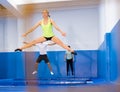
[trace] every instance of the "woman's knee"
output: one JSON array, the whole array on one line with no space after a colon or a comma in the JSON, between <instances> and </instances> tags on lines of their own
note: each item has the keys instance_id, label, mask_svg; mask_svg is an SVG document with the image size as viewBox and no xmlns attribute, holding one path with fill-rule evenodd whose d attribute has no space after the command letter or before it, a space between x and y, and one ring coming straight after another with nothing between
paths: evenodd
<instances>
[{"instance_id":1,"label":"woman's knee","mask_svg":"<svg viewBox=\"0 0 120 92\"><path fill-rule=\"evenodd\" d=\"M53 40L52 41L59 45L63 45L64 44L59 38L55 37L51 39Z\"/></svg>"}]
</instances>

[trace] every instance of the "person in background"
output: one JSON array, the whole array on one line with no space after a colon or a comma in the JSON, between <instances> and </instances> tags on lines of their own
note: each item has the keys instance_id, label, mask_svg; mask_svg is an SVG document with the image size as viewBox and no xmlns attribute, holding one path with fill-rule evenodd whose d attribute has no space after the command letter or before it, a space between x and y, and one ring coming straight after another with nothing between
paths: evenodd
<instances>
[{"instance_id":1,"label":"person in background","mask_svg":"<svg viewBox=\"0 0 120 92\"><path fill-rule=\"evenodd\" d=\"M67 50L65 54L65 59L66 65L67 77L69 74L71 68L71 72L73 76L74 74L74 68L73 67L74 63L73 65L74 61L74 55L78 55L77 54L73 54L69 51ZM69 44L68 47L70 48Z\"/></svg>"}]
</instances>

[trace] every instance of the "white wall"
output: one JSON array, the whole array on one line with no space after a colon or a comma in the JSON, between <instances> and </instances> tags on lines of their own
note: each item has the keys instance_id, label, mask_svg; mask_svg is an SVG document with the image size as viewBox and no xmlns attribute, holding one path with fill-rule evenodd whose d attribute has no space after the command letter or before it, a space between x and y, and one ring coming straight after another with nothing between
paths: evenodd
<instances>
[{"instance_id":1,"label":"white wall","mask_svg":"<svg viewBox=\"0 0 120 92\"><path fill-rule=\"evenodd\" d=\"M61 34L54 29L55 35L61 39L64 43L71 45L71 47L77 50L93 50L98 49L99 45L99 16L98 7L92 7L90 8L82 8L69 10L65 10L51 11L50 12L51 17L62 30L67 33L67 35L66 37L62 37ZM41 19L41 13L36 13L28 17L26 17L26 29L28 29ZM41 36L42 32L41 27L40 27L35 30L37 31L35 31L29 35L28 36L26 39L29 40L29 41L38 37ZM56 45L57 46L50 47L50 50L64 50L61 47Z\"/></svg>"},{"instance_id":2,"label":"white wall","mask_svg":"<svg viewBox=\"0 0 120 92\"><path fill-rule=\"evenodd\" d=\"M99 36L98 36L99 31L99 27L98 23L99 25L98 8L96 7L92 8L86 8L71 10L65 11L67 10L61 11L57 11L52 13L51 15L53 18L57 23L59 25L61 29L67 33L67 36L64 41L65 42L68 44L70 44L73 48L81 50L90 50L97 49L99 44L98 45Z\"/></svg>"},{"instance_id":3,"label":"white wall","mask_svg":"<svg viewBox=\"0 0 120 92\"><path fill-rule=\"evenodd\" d=\"M120 8L120 5L119 7L120 3L120 0L101 0L100 9L100 31L101 29L100 33L101 31L100 36L100 42L102 43L103 42L105 33L110 32L111 32L111 31L114 26L118 21L120 18L120 10L119 12Z\"/></svg>"},{"instance_id":4,"label":"white wall","mask_svg":"<svg viewBox=\"0 0 120 92\"><path fill-rule=\"evenodd\" d=\"M99 45L99 11L98 7L92 7L90 8L85 8L71 9L73 10L68 9L64 10L50 11L50 13L51 17L62 30L67 33L67 35L66 37L62 37L61 34L54 29L55 35L59 38L65 43L71 45L72 48L78 50L93 50L98 49ZM40 12L37 12L24 18L17 18L17 19L12 17L4 18L4 21L1 21L0 27L1 26L3 26L3 29L0 30L4 36L3 38L2 34L0 38L3 39L3 42L1 42L1 51L14 51L15 48L20 47L23 45L22 41L30 41L35 39L41 36L42 35L41 28L42 27L38 27L35 31L31 33L25 38L21 37L21 35L25 32L37 22L42 19L41 14ZM50 47L49 50L64 50L64 49L57 45ZM36 48L34 46L33 48L25 49L29 51L32 50L36 50Z\"/></svg>"},{"instance_id":5,"label":"white wall","mask_svg":"<svg viewBox=\"0 0 120 92\"><path fill-rule=\"evenodd\" d=\"M0 51L3 51L4 49L4 18L0 18Z\"/></svg>"},{"instance_id":6,"label":"white wall","mask_svg":"<svg viewBox=\"0 0 120 92\"><path fill-rule=\"evenodd\" d=\"M18 34L17 27L17 19L15 18L6 18L5 21L4 36L5 47L5 51L14 51L14 47L18 45L17 44L16 42L18 41L18 37L17 32Z\"/></svg>"},{"instance_id":7,"label":"white wall","mask_svg":"<svg viewBox=\"0 0 120 92\"><path fill-rule=\"evenodd\" d=\"M105 9L106 15L106 31L108 32L112 31L111 30L118 21L120 16L118 16L119 11L120 12L118 8L120 3L120 1L118 0L106 0L106 5Z\"/></svg>"},{"instance_id":8,"label":"white wall","mask_svg":"<svg viewBox=\"0 0 120 92\"><path fill-rule=\"evenodd\" d=\"M0 37L1 41L0 42L0 50L1 52L10 51L14 51L14 50L17 45L18 38L17 33L18 33L17 30L17 19L15 18L10 17L12 18L7 18L3 17L5 18L0 18Z\"/></svg>"}]
</instances>

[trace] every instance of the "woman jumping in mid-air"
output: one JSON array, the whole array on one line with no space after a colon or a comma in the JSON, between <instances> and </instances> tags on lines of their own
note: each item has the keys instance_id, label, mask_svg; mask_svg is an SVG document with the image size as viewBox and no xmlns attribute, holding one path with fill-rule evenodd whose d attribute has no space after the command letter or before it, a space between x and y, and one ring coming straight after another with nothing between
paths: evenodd
<instances>
[{"instance_id":1,"label":"woman jumping in mid-air","mask_svg":"<svg viewBox=\"0 0 120 92\"><path fill-rule=\"evenodd\" d=\"M50 40L51 40L65 49L73 53L74 54L75 54L74 50L70 48L66 45L58 38L54 35L52 28L54 26L56 30L57 30L63 35L61 36L66 36L66 33L60 30L59 28L54 21L50 18L49 11L47 10L43 10L42 13L42 17L44 18L37 23L29 30L24 34L23 33L23 37L26 37L29 33L33 31L39 26L41 26L43 31L43 35L40 37L32 41L27 44L26 44L20 48L18 48L14 51L22 51L22 50L30 47L34 45L35 44Z\"/></svg>"}]
</instances>

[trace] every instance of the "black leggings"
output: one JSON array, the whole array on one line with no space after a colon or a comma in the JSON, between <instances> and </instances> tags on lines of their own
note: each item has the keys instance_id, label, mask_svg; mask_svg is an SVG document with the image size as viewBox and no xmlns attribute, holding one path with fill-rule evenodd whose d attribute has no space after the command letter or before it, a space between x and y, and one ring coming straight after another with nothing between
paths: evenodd
<instances>
[{"instance_id":1,"label":"black leggings","mask_svg":"<svg viewBox=\"0 0 120 92\"><path fill-rule=\"evenodd\" d=\"M72 75L74 75L73 66L73 59L71 59L67 60L69 59L66 60L67 66L67 76L70 69L71 68Z\"/></svg>"}]
</instances>

